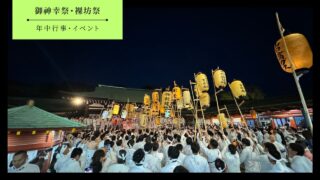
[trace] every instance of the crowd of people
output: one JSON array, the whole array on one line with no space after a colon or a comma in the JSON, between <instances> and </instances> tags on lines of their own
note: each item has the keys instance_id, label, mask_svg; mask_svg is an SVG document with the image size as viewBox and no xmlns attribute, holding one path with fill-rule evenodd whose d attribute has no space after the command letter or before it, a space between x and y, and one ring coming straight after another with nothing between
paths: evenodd
<instances>
[{"instance_id":1,"label":"crowd of people","mask_svg":"<svg viewBox=\"0 0 320 180\"><path fill-rule=\"evenodd\" d=\"M128 173L132 172L149 173L166 173L179 172L183 173L187 172L198 173L238 173L242 172L249 173L269 172L273 173L284 172L313 172L312 141L312 136L308 130L301 131L288 126L284 126L278 129L266 128L260 128L250 129L246 127L230 127L223 129L215 125L210 125L205 128L199 129L192 127L186 126L179 129L172 127L163 126L150 129L141 129L137 128L131 129L124 129L118 126L106 126L102 129L90 128L79 132L67 134L64 141L54 154L48 172L55 173ZM18 152L13 156L13 166L8 172L22 172L21 167L32 172L38 172L37 168L23 160L26 154L25 152Z\"/></svg>"}]
</instances>

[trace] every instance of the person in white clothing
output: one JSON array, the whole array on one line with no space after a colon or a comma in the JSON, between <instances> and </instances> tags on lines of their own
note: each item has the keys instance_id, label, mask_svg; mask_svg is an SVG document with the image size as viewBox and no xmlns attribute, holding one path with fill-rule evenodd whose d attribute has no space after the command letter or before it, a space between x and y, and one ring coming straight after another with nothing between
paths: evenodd
<instances>
[{"instance_id":1,"label":"person in white clothing","mask_svg":"<svg viewBox=\"0 0 320 180\"><path fill-rule=\"evenodd\" d=\"M100 150L95 151L94 155L93 155L91 164L90 165L85 171L87 172L100 173L103 167L103 163L104 163L106 159L105 154L106 154L104 150L102 149L98 149Z\"/></svg>"},{"instance_id":2,"label":"person in white clothing","mask_svg":"<svg viewBox=\"0 0 320 180\"><path fill-rule=\"evenodd\" d=\"M203 157L199 155L200 146L199 145L197 142L195 142L191 144L191 149L193 153L192 155L188 155L185 159L183 163L183 166L190 172L205 172L209 173L210 171L209 165L206 159Z\"/></svg>"},{"instance_id":3,"label":"person in white clothing","mask_svg":"<svg viewBox=\"0 0 320 180\"><path fill-rule=\"evenodd\" d=\"M243 137L242 142L243 149L240 155L240 163L244 163L245 168L245 172L260 172L260 164L257 162L252 160L254 156L254 153L253 148L254 147L250 146L250 141L248 139L244 138Z\"/></svg>"},{"instance_id":4,"label":"person in white clothing","mask_svg":"<svg viewBox=\"0 0 320 180\"><path fill-rule=\"evenodd\" d=\"M258 154L252 158L255 162L256 161L260 163L260 168L261 166L260 172L268 172L272 169L273 165L270 161L267 154L269 151L269 149L276 148L272 143L268 142L264 143L264 152L260 154Z\"/></svg>"},{"instance_id":5,"label":"person in white clothing","mask_svg":"<svg viewBox=\"0 0 320 180\"><path fill-rule=\"evenodd\" d=\"M127 144L126 155L126 165L129 167L133 167L134 165L134 163L132 159L133 155L135 151L135 149L133 149L134 144L134 140L132 139L130 139Z\"/></svg>"},{"instance_id":6,"label":"person in white clothing","mask_svg":"<svg viewBox=\"0 0 320 180\"><path fill-rule=\"evenodd\" d=\"M61 168L60 172L75 173L79 173L84 172L81 168L79 160L82 153L83 152L81 148L74 148L69 159L64 162L64 166Z\"/></svg>"},{"instance_id":7,"label":"person in white clothing","mask_svg":"<svg viewBox=\"0 0 320 180\"><path fill-rule=\"evenodd\" d=\"M59 172L64 164L65 161L68 160L69 156L70 158L69 153L70 151L69 144L63 144L61 148L59 154L57 154L57 160L55 164L54 163L54 168L56 172Z\"/></svg>"},{"instance_id":8,"label":"person in white clothing","mask_svg":"<svg viewBox=\"0 0 320 180\"><path fill-rule=\"evenodd\" d=\"M177 166L181 165L181 164L178 160L179 155L180 153L177 147L171 146L170 146L168 150L168 154L169 158L170 159L168 164L162 168L161 167L161 172L166 173L172 173Z\"/></svg>"},{"instance_id":9,"label":"person in white clothing","mask_svg":"<svg viewBox=\"0 0 320 180\"><path fill-rule=\"evenodd\" d=\"M304 152L304 148L301 144L295 143L290 143L288 147L288 152L290 164L291 168L296 172L303 173L312 173L313 171L313 163L308 158L304 156L305 150Z\"/></svg>"},{"instance_id":10,"label":"person in white clothing","mask_svg":"<svg viewBox=\"0 0 320 180\"><path fill-rule=\"evenodd\" d=\"M135 164L135 166L130 168L129 171L129 172L140 173L144 173L149 172L149 173L153 172L151 170L144 167L143 168L143 163L145 155L144 151L143 149L139 149L135 151L133 155L133 160Z\"/></svg>"},{"instance_id":11,"label":"person in white clothing","mask_svg":"<svg viewBox=\"0 0 320 180\"><path fill-rule=\"evenodd\" d=\"M182 144L177 144L175 147L178 149L179 153L178 161L182 164L183 163L186 156L186 155L182 153L183 148Z\"/></svg>"},{"instance_id":12,"label":"person in white clothing","mask_svg":"<svg viewBox=\"0 0 320 180\"><path fill-rule=\"evenodd\" d=\"M126 161L126 151L122 149L122 150L119 151L117 158L118 158L118 162L117 164L113 164L108 167L107 172L116 173L125 173L129 171L129 167L125 165Z\"/></svg>"},{"instance_id":13,"label":"person in white clothing","mask_svg":"<svg viewBox=\"0 0 320 180\"><path fill-rule=\"evenodd\" d=\"M213 172L217 172L217 170L215 166L215 160L218 158L222 158L220 150L218 148L218 142L214 139L210 139L210 141L208 147L205 146L204 142L200 141L199 137L198 136L198 141L200 146L200 150L204 153L207 158L208 164L209 162L210 171Z\"/></svg>"},{"instance_id":14,"label":"person in white clothing","mask_svg":"<svg viewBox=\"0 0 320 180\"><path fill-rule=\"evenodd\" d=\"M222 158L225 163L226 163L227 169L226 171L229 172L236 173L240 173L240 157L237 151L237 147L235 145L231 144L229 144L222 152Z\"/></svg>"},{"instance_id":15,"label":"person in white clothing","mask_svg":"<svg viewBox=\"0 0 320 180\"><path fill-rule=\"evenodd\" d=\"M269 147L267 156L268 156L269 161L271 162L272 166L271 170L268 172L273 173L286 173L293 172L293 170L289 168L285 165L285 162L288 162L285 159L281 158L281 154L280 153L275 146L271 147Z\"/></svg>"},{"instance_id":16,"label":"person in white clothing","mask_svg":"<svg viewBox=\"0 0 320 180\"><path fill-rule=\"evenodd\" d=\"M152 152L151 153L152 155L160 160L161 163L164 157L163 153L158 152L159 148L159 143L158 142L154 142L152 145Z\"/></svg>"},{"instance_id":17,"label":"person in white clothing","mask_svg":"<svg viewBox=\"0 0 320 180\"><path fill-rule=\"evenodd\" d=\"M149 142L147 142L144 147L145 155L145 159L143 165L145 168L149 169L153 172L160 172L161 166L161 161L157 158L152 155L151 154L152 149L153 145Z\"/></svg>"},{"instance_id":18,"label":"person in white clothing","mask_svg":"<svg viewBox=\"0 0 320 180\"><path fill-rule=\"evenodd\" d=\"M27 163L28 156L26 151L19 151L14 154L12 162L12 168L11 166L8 170L9 173L40 173L40 170L38 165Z\"/></svg>"},{"instance_id":19,"label":"person in white clothing","mask_svg":"<svg viewBox=\"0 0 320 180\"><path fill-rule=\"evenodd\" d=\"M276 141L276 137L274 135L270 135L269 138L271 143L272 143L276 146L277 150L281 153L281 157L285 159L286 157L286 149L284 145L283 144Z\"/></svg>"}]
</instances>

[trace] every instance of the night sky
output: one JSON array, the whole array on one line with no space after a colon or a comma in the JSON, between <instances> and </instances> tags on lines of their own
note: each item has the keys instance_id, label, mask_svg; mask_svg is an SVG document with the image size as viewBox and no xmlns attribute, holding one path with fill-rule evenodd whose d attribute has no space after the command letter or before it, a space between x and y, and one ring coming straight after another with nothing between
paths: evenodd
<instances>
[{"instance_id":1,"label":"night sky","mask_svg":"<svg viewBox=\"0 0 320 180\"><path fill-rule=\"evenodd\" d=\"M8 69L8 79L29 83L44 83L81 82L95 85L101 84L139 88L147 86L162 87L173 86L173 79L179 84L189 88L189 80L194 80L193 73L202 72L206 73L212 88L211 70L218 66L225 71L229 82L235 79L240 79L245 85L257 85L268 96L278 96L290 93L297 94L296 87L292 75L282 71L273 49L275 43L280 37L274 12L278 11L281 22L287 32L298 32L304 34L313 49L313 9L305 8L217 8L124 8L124 41L110 41L106 40L92 41L85 40L81 41L15 41L9 40ZM304 91L309 91L312 87L312 71L301 79L301 84Z\"/></svg>"}]
</instances>

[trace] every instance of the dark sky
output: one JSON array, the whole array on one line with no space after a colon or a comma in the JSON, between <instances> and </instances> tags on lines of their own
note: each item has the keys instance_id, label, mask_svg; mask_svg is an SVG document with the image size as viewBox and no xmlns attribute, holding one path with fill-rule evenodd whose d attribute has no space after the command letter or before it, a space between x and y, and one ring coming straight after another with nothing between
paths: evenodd
<instances>
[{"instance_id":1,"label":"dark sky","mask_svg":"<svg viewBox=\"0 0 320 180\"><path fill-rule=\"evenodd\" d=\"M255 85L261 88L267 96L278 96L290 93L297 93L292 75L284 72L277 61L273 48L274 44L280 37L275 17L275 11L279 12L280 19L287 32L298 32L304 34L313 48L313 11L309 8L237 8L124 8L124 41L110 41L106 40L94 41L15 41L9 40L8 79L31 83L43 83L80 82L94 84L119 85L130 87L139 88L149 85L162 88L173 85L173 80L177 80L177 84L189 87L189 80L193 79L193 73L202 72L206 73L209 79L210 85L212 85L211 70L218 66L225 71L229 82L235 79L240 79L246 85ZM307 91L311 90L312 82L312 71L301 79L303 90Z\"/></svg>"}]
</instances>

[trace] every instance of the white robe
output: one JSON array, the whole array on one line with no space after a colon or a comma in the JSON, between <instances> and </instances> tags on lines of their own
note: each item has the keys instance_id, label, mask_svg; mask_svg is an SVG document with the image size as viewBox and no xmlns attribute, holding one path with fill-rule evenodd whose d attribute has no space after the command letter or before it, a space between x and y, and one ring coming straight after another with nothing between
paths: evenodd
<instances>
[{"instance_id":1,"label":"white robe","mask_svg":"<svg viewBox=\"0 0 320 180\"><path fill-rule=\"evenodd\" d=\"M126 157L126 165L129 167L133 167L134 165L134 163L132 159L133 155L135 151L135 149L131 148L127 148L126 151L127 152Z\"/></svg>"},{"instance_id":2,"label":"white robe","mask_svg":"<svg viewBox=\"0 0 320 180\"><path fill-rule=\"evenodd\" d=\"M245 172L260 172L260 165L257 161L253 161L253 156L255 156L255 152L253 152L253 148L250 146L246 146L242 151L240 155L240 163L244 163L245 167Z\"/></svg>"},{"instance_id":3,"label":"white robe","mask_svg":"<svg viewBox=\"0 0 320 180\"><path fill-rule=\"evenodd\" d=\"M294 172L293 170L288 167L282 162L278 162L280 161L276 162L277 163L273 165L271 170L268 172L273 173L284 173L282 172L290 173Z\"/></svg>"},{"instance_id":4,"label":"white robe","mask_svg":"<svg viewBox=\"0 0 320 180\"><path fill-rule=\"evenodd\" d=\"M293 157L291 161L291 165L290 165L292 169L296 172L303 173L312 173L313 171L313 165L312 161L311 161L307 158L304 156L299 156L297 155Z\"/></svg>"},{"instance_id":5,"label":"white robe","mask_svg":"<svg viewBox=\"0 0 320 180\"><path fill-rule=\"evenodd\" d=\"M124 164L114 164L110 165L107 169L107 172L116 173L124 173L129 172L129 167Z\"/></svg>"},{"instance_id":6,"label":"white robe","mask_svg":"<svg viewBox=\"0 0 320 180\"><path fill-rule=\"evenodd\" d=\"M134 173L151 173L152 171L151 170L146 168L141 165L139 166L135 165L135 166L129 169L129 172Z\"/></svg>"},{"instance_id":7,"label":"white robe","mask_svg":"<svg viewBox=\"0 0 320 180\"><path fill-rule=\"evenodd\" d=\"M149 169L153 172L160 172L161 168L161 161L159 159L148 153L145 154L145 159L143 163L143 166L148 169Z\"/></svg>"},{"instance_id":8,"label":"white robe","mask_svg":"<svg viewBox=\"0 0 320 180\"><path fill-rule=\"evenodd\" d=\"M40 173L40 170L38 165L26 163L25 164L18 168L15 168L13 165L12 167L8 169L8 173Z\"/></svg>"},{"instance_id":9,"label":"white robe","mask_svg":"<svg viewBox=\"0 0 320 180\"><path fill-rule=\"evenodd\" d=\"M195 155L193 154L186 157L183 163L183 166L190 172L205 172L209 173L210 171L209 165L206 159L203 157L199 155Z\"/></svg>"},{"instance_id":10,"label":"white robe","mask_svg":"<svg viewBox=\"0 0 320 180\"><path fill-rule=\"evenodd\" d=\"M72 158L70 158L64 162L64 166L61 168L60 172L73 173L79 173L84 172L81 168L79 161L76 160Z\"/></svg>"},{"instance_id":11,"label":"white robe","mask_svg":"<svg viewBox=\"0 0 320 180\"><path fill-rule=\"evenodd\" d=\"M225 152L227 153L223 154L222 160L224 161L227 167L227 172L238 173L242 172L240 170L240 158L238 152L234 153L236 154L232 154L229 152Z\"/></svg>"},{"instance_id":12,"label":"white robe","mask_svg":"<svg viewBox=\"0 0 320 180\"><path fill-rule=\"evenodd\" d=\"M273 167L273 163L272 165L271 162L270 162L267 154L263 154L255 156L251 159L260 163L260 172L270 172Z\"/></svg>"},{"instance_id":13,"label":"white robe","mask_svg":"<svg viewBox=\"0 0 320 180\"><path fill-rule=\"evenodd\" d=\"M284 145L281 143L279 143L276 141L272 143L276 146L276 147L278 151L279 153L280 151L281 157L281 158L286 159L286 153L287 155L286 150L286 149Z\"/></svg>"},{"instance_id":14,"label":"white robe","mask_svg":"<svg viewBox=\"0 0 320 180\"><path fill-rule=\"evenodd\" d=\"M64 164L64 162L68 160L69 156L68 155L64 155L60 153L59 155L58 153L58 158L54 166L54 170L55 168L56 172L60 172L61 169Z\"/></svg>"},{"instance_id":15,"label":"white robe","mask_svg":"<svg viewBox=\"0 0 320 180\"><path fill-rule=\"evenodd\" d=\"M200 149L205 155L207 158L208 164L209 162L210 172L216 172L218 171L215 166L215 160L218 158L222 159L221 153L219 149L209 149L205 146L203 142L199 141Z\"/></svg>"},{"instance_id":16,"label":"white robe","mask_svg":"<svg viewBox=\"0 0 320 180\"><path fill-rule=\"evenodd\" d=\"M161 167L161 171L159 172L164 173L172 173L175 168L180 165L182 164L176 159L171 159L173 160L170 160L168 164L162 168Z\"/></svg>"},{"instance_id":17,"label":"white robe","mask_svg":"<svg viewBox=\"0 0 320 180\"><path fill-rule=\"evenodd\" d=\"M178 159L179 163L183 164L181 163L183 163L186 156L186 155L181 152L180 153Z\"/></svg>"},{"instance_id":18,"label":"white robe","mask_svg":"<svg viewBox=\"0 0 320 180\"><path fill-rule=\"evenodd\" d=\"M164 157L164 154L157 151L152 151L151 154L152 155L160 160L161 163Z\"/></svg>"}]
</instances>

